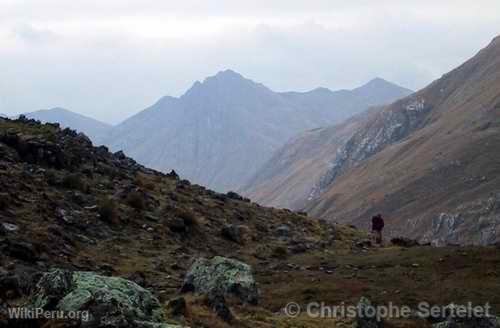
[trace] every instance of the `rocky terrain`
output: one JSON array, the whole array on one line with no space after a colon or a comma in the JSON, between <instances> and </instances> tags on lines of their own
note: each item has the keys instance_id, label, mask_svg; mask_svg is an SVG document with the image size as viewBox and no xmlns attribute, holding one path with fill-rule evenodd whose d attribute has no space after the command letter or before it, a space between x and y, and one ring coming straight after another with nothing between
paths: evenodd
<instances>
[{"instance_id":1,"label":"rocky terrain","mask_svg":"<svg viewBox=\"0 0 500 328\"><path fill-rule=\"evenodd\" d=\"M183 176L194 182L219 191L235 190L241 187L271 156L274 151L281 146L292 136L305 130L339 122L374 105L386 104L409 94L411 90L405 89L381 79L376 79L354 90L331 91L322 87L308 92L275 92L263 85L250 80L231 70L226 70L193 85L185 94L178 98L164 97L152 106L128 119L112 129L108 136L97 141L106 145L115 151L123 150L126 154L144 165L165 172L175 168Z\"/></svg>"},{"instance_id":2,"label":"rocky terrain","mask_svg":"<svg viewBox=\"0 0 500 328\"><path fill-rule=\"evenodd\" d=\"M310 197L312 191L316 189L317 182L327 173L336 157L337 151L358 128L371 117L368 112L359 114L338 125L310 130L302 133L288 141L285 145L275 152L272 158L263 166L256 173L239 191L261 205L283 208L300 209L305 207Z\"/></svg>"},{"instance_id":3,"label":"rocky terrain","mask_svg":"<svg viewBox=\"0 0 500 328\"><path fill-rule=\"evenodd\" d=\"M497 314L500 309L498 282L500 254L496 248L433 248L404 241L386 248L373 248L365 232L341 225L331 225L292 211L261 207L234 193L221 194L183 180L174 172L164 174L145 168L120 152L112 154L104 147L94 147L86 136L53 124L44 124L22 117L17 120L0 119L0 327L154 327L158 328L195 327L381 327L382 323L351 318L312 318L303 314L293 318L284 314L283 307L291 301L305 307L308 302L317 301L333 304L385 304L392 302L414 306L421 300L444 305L454 302L491 303ZM18 307L54 311L83 311L85 318L22 320L12 318L8 310ZM385 327L427 327L446 318L421 319L411 318L407 320L387 319Z\"/></svg>"},{"instance_id":4,"label":"rocky terrain","mask_svg":"<svg viewBox=\"0 0 500 328\"><path fill-rule=\"evenodd\" d=\"M256 174L255 183L247 187L243 193L266 204L307 210L311 214L328 220L355 224L360 227L368 227L371 215L380 212L387 217L389 233L395 235L403 234L436 244L491 244L500 239L499 200L500 121L500 39L497 38L473 58L424 89L392 104L356 117L348 123L319 131L312 131L282 149L273 159L273 163L287 163L282 177L267 169L275 164L264 165L264 171ZM303 185L299 194L277 198L272 195L287 194L287 188L298 181ZM290 157L297 145L314 145L310 154L304 156L300 150ZM308 165L308 158L320 173L311 174L303 165ZM320 138L327 141L325 146L315 143L320 133L325 134ZM272 197L266 202L266 195L270 193ZM268 177L260 182L259 176Z\"/></svg>"}]
</instances>

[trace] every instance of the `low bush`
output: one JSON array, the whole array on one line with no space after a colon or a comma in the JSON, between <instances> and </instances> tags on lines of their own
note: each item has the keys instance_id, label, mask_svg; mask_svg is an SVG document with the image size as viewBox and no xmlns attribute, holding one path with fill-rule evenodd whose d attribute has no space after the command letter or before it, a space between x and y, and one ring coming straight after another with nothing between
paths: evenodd
<instances>
[{"instance_id":1,"label":"low bush","mask_svg":"<svg viewBox=\"0 0 500 328\"><path fill-rule=\"evenodd\" d=\"M98 205L98 212L102 221L110 223L115 223L118 219L118 212L116 203L113 199L109 198L105 198L101 199Z\"/></svg>"},{"instance_id":2,"label":"low bush","mask_svg":"<svg viewBox=\"0 0 500 328\"><path fill-rule=\"evenodd\" d=\"M138 211L142 211L144 210L146 206L145 197L141 192L135 191L130 193L129 193L126 199L126 203L131 207L137 210Z\"/></svg>"}]
</instances>

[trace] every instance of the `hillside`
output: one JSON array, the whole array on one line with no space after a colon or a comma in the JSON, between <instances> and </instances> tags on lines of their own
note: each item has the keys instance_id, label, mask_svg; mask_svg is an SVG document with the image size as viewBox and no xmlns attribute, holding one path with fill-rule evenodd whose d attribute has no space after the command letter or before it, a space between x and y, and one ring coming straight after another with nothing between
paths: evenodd
<instances>
[{"instance_id":1,"label":"hillside","mask_svg":"<svg viewBox=\"0 0 500 328\"><path fill-rule=\"evenodd\" d=\"M101 281L121 282L145 295L150 293L159 300L168 324L135 322L134 327L170 328L182 326L214 328L241 327L287 328L354 327L353 318L315 318L302 314L296 317L285 316L283 307L292 300L304 308L313 300L330 304L356 304L361 297L368 297L378 304L393 303L415 307L420 300L439 305L471 302L478 304L490 303L497 314L500 309L498 286L498 268L500 253L495 248L432 248L428 246L372 248L364 232L340 225L333 226L291 211L260 207L233 193L220 194L180 179L173 173L166 175L146 168L120 153L111 154L105 147L93 147L87 138L68 129L62 130L53 125L43 125L32 120L0 120L0 324L2 328L40 327L51 328L78 327L73 320L21 320L8 318L8 309L26 305L36 291L47 287L43 279L59 272L75 272L86 278L99 273ZM230 298L214 307L211 299L202 293L180 292L188 268L198 256L210 257L215 255L238 259L252 266L259 292L259 304L246 304ZM77 294L71 306L110 314L109 320L118 318L121 310L112 306L120 297L119 289L108 295L110 286L103 285L95 292L89 285L83 295ZM414 317L403 320L395 318L387 320L385 327L394 328L430 327L438 318L426 320ZM95 328L133 327L126 322L109 321L84 327ZM106 306L89 302L90 292L104 296ZM50 296L53 302L67 287L56 280L57 287ZM140 307L152 300L144 299L134 306ZM228 310L234 317L228 322ZM68 271L50 271L58 268Z\"/></svg>"},{"instance_id":2,"label":"hillside","mask_svg":"<svg viewBox=\"0 0 500 328\"><path fill-rule=\"evenodd\" d=\"M315 129L306 131L291 139L286 144L276 151L271 159L265 163L240 191L257 203L280 208L301 209L306 205L312 191L315 187L315 183L326 173L331 166L330 163L335 159L337 149L365 122L371 117L367 112L355 116L340 124L335 126Z\"/></svg>"},{"instance_id":3,"label":"hillside","mask_svg":"<svg viewBox=\"0 0 500 328\"><path fill-rule=\"evenodd\" d=\"M89 117L61 108L52 108L54 109L41 110L24 114L26 117L38 120L45 123L58 123L63 127L67 127L80 132L84 133L88 136L95 142L101 140L110 130L112 126Z\"/></svg>"},{"instance_id":4,"label":"hillside","mask_svg":"<svg viewBox=\"0 0 500 328\"><path fill-rule=\"evenodd\" d=\"M409 94L408 90L378 79L352 91L343 90L334 92L323 88L304 93L276 93L263 85L247 79L235 72L228 70L206 79L202 82L196 82L181 98L165 97L149 108L128 119L113 129L104 143L114 150L121 150L142 164L166 172L175 167L181 176L220 191L234 190L242 186L272 154L275 150L281 146L293 135L305 130L340 121L363 110L372 105L386 103Z\"/></svg>"},{"instance_id":5,"label":"hillside","mask_svg":"<svg viewBox=\"0 0 500 328\"><path fill-rule=\"evenodd\" d=\"M370 216L379 212L386 216L388 224L388 233L395 235L402 234L439 244L471 243L476 244L489 244L500 239L499 221L500 197L499 190L500 130L500 39L496 38L490 45L464 64L417 93L370 113L368 119L362 115L350 122L355 126L346 137L342 134L350 125L343 125L324 130L327 146L321 147L310 156L295 155L299 160L288 165L290 172L302 166L301 157L307 157L322 163L318 170L322 171L321 178L304 170L307 177L288 175L277 180L283 183L272 192L277 195L288 188L287 181L307 181L307 186L314 185L307 193L309 200L304 207L310 214L329 220L354 224L368 229ZM256 199L264 199L266 191L275 187L262 184L251 188L257 192L248 194ZM299 208L288 199L282 200L278 199L277 204ZM302 144L313 143L316 137L314 130L312 136L301 141ZM283 155L293 149L281 149ZM280 162L284 158L278 157L273 162ZM273 176L267 180L277 179Z\"/></svg>"}]
</instances>

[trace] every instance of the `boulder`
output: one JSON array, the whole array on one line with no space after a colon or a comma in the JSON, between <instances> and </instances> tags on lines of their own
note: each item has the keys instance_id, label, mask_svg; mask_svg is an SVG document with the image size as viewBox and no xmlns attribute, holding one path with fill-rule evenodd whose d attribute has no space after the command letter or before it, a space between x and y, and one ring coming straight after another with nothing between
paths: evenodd
<instances>
[{"instance_id":1,"label":"boulder","mask_svg":"<svg viewBox=\"0 0 500 328\"><path fill-rule=\"evenodd\" d=\"M239 225L229 224L224 226L221 230L221 234L224 238L229 240L240 244L244 244L246 242L249 231L248 227L244 225Z\"/></svg>"},{"instance_id":2,"label":"boulder","mask_svg":"<svg viewBox=\"0 0 500 328\"><path fill-rule=\"evenodd\" d=\"M168 302L168 308L170 312L170 314L174 316L185 315L187 306L186 301L184 297L178 297L173 299Z\"/></svg>"},{"instance_id":3,"label":"boulder","mask_svg":"<svg viewBox=\"0 0 500 328\"><path fill-rule=\"evenodd\" d=\"M232 259L217 256L211 259L201 258L196 259L185 277L182 288L182 292L193 292L214 297L219 295L224 296L230 295L235 296L245 303L258 304L258 289L252 273L252 268L248 265L242 262Z\"/></svg>"},{"instance_id":4,"label":"boulder","mask_svg":"<svg viewBox=\"0 0 500 328\"><path fill-rule=\"evenodd\" d=\"M3 254L28 262L33 263L39 260L39 252L37 246L27 242L6 240L4 244L1 248Z\"/></svg>"},{"instance_id":5,"label":"boulder","mask_svg":"<svg viewBox=\"0 0 500 328\"><path fill-rule=\"evenodd\" d=\"M155 327L159 328L176 327L163 323L163 317L162 308L159 302L149 291L130 281L122 278L101 276L91 272L74 272L63 270L54 270L43 275L36 285L35 291L30 300L28 306L35 308L41 308L45 310L74 311L88 311L88 316L81 319L85 321L85 327L124 327Z\"/></svg>"},{"instance_id":6,"label":"boulder","mask_svg":"<svg viewBox=\"0 0 500 328\"><path fill-rule=\"evenodd\" d=\"M397 237L391 239L391 243L394 245L407 248L411 247L420 246L419 242L415 240L409 238L403 237Z\"/></svg>"},{"instance_id":7,"label":"boulder","mask_svg":"<svg viewBox=\"0 0 500 328\"><path fill-rule=\"evenodd\" d=\"M373 313L377 313L369 299L365 297L361 297L361 298L357 305L357 311L358 313L354 327L357 328L380 328L384 327L383 321L378 320L377 316L373 316Z\"/></svg>"},{"instance_id":8,"label":"boulder","mask_svg":"<svg viewBox=\"0 0 500 328\"><path fill-rule=\"evenodd\" d=\"M184 220L180 218L174 217L168 222L168 226L172 232L181 233L186 232L187 228L187 227Z\"/></svg>"},{"instance_id":9,"label":"boulder","mask_svg":"<svg viewBox=\"0 0 500 328\"><path fill-rule=\"evenodd\" d=\"M282 225L280 225L276 230L279 237L283 238L287 238L290 234L290 227L288 225L284 224Z\"/></svg>"},{"instance_id":10,"label":"boulder","mask_svg":"<svg viewBox=\"0 0 500 328\"><path fill-rule=\"evenodd\" d=\"M369 248L373 246L372 243L372 241L368 239L364 239L364 240L359 241L355 243L355 246L358 248Z\"/></svg>"},{"instance_id":11,"label":"boulder","mask_svg":"<svg viewBox=\"0 0 500 328\"><path fill-rule=\"evenodd\" d=\"M235 200L243 201L244 198L240 195L233 191L230 191L226 193L227 198Z\"/></svg>"}]
</instances>

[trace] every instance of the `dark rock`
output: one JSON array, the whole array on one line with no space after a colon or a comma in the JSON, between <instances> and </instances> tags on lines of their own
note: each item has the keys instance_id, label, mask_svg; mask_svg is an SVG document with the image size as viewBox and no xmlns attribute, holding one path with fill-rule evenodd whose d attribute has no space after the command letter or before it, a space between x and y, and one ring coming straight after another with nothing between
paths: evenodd
<instances>
[{"instance_id":1,"label":"dark rock","mask_svg":"<svg viewBox=\"0 0 500 328\"><path fill-rule=\"evenodd\" d=\"M10 195L7 193L0 193L0 211L2 211L6 209L10 204L12 200L11 199Z\"/></svg>"},{"instance_id":2,"label":"dark rock","mask_svg":"<svg viewBox=\"0 0 500 328\"><path fill-rule=\"evenodd\" d=\"M180 218L174 217L169 220L168 225L171 231L175 232L180 233L186 232L187 228L187 227L184 220Z\"/></svg>"},{"instance_id":3,"label":"dark rock","mask_svg":"<svg viewBox=\"0 0 500 328\"><path fill-rule=\"evenodd\" d=\"M290 227L288 225L284 224L282 225L281 225L276 229L277 233L280 237L285 238L289 236L290 234Z\"/></svg>"},{"instance_id":4,"label":"dark rock","mask_svg":"<svg viewBox=\"0 0 500 328\"><path fill-rule=\"evenodd\" d=\"M219 294L210 294L208 297L208 301L210 306L211 306L213 311L217 314L217 316L226 322L231 323L234 319L233 315L231 311L226 304L224 296Z\"/></svg>"},{"instance_id":5,"label":"dark rock","mask_svg":"<svg viewBox=\"0 0 500 328\"><path fill-rule=\"evenodd\" d=\"M32 244L27 242L11 241L7 241L3 246L3 254L28 262L33 263L39 260L39 253L37 248Z\"/></svg>"},{"instance_id":6,"label":"dark rock","mask_svg":"<svg viewBox=\"0 0 500 328\"><path fill-rule=\"evenodd\" d=\"M186 301L184 297L178 297L173 299L168 302L168 307L169 311L172 316L176 316L185 315L186 311Z\"/></svg>"},{"instance_id":7,"label":"dark rock","mask_svg":"<svg viewBox=\"0 0 500 328\"><path fill-rule=\"evenodd\" d=\"M405 237L397 237L392 239L391 238L391 243L397 246L409 248L410 247L420 246L419 242L415 240L410 239Z\"/></svg>"},{"instance_id":8,"label":"dark rock","mask_svg":"<svg viewBox=\"0 0 500 328\"><path fill-rule=\"evenodd\" d=\"M224 226L221 231L221 234L224 238L229 240L240 244L244 244L246 242L249 231L248 227L244 225L236 225L231 224Z\"/></svg>"},{"instance_id":9,"label":"dark rock","mask_svg":"<svg viewBox=\"0 0 500 328\"><path fill-rule=\"evenodd\" d=\"M245 199L242 196L233 191L230 191L226 193L227 198L235 200L243 201Z\"/></svg>"},{"instance_id":10,"label":"dark rock","mask_svg":"<svg viewBox=\"0 0 500 328\"><path fill-rule=\"evenodd\" d=\"M372 241L368 239L364 239L366 240L363 240L356 242L355 246L359 248L368 248L372 247Z\"/></svg>"},{"instance_id":11,"label":"dark rock","mask_svg":"<svg viewBox=\"0 0 500 328\"><path fill-rule=\"evenodd\" d=\"M297 254L304 253L309 249L307 245L304 243L300 244L298 244L290 246L289 249L292 254Z\"/></svg>"},{"instance_id":12,"label":"dark rock","mask_svg":"<svg viewBox=\"0 0 500 328\"><path fill-rule=\"evenodd\" d=\"M126 279L132 281L138 285L142 287L146 287L146 277L144 273L139 271L138 271L130 273L126 277Z\"/></svg>"},{"instance_id":13,"label":"dark rock","mask_svg":"<svg viewBox=\"0 0 500 328\"><path fill-rule=\"evenodd\" d=\"M171 170L171 172L166 175L169 177L177 180L179 179L179 175L177 174L175 170Z\"/></svg>"}]
</instances>

